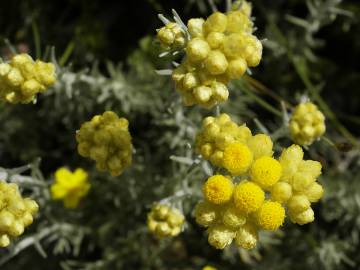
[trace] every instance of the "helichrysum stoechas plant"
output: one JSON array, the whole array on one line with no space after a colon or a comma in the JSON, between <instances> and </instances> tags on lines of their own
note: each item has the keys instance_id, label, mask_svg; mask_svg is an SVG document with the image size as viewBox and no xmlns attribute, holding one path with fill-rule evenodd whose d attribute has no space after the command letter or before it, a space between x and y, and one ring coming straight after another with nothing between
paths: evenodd
<instances>
[{"instance_id":1,"label":"helichrysum stoechas plant","mask_svg":"<svg viewBox=\"0 0 360 270\"><path fill-rule=\"evenodd\" d=\"M250 18L251 8L248 3L239 6L238 9L232 10L225 14L220 12L215 12L205 20L200 18L195 18L188 21L186 30L189 35L189 41L184 45L186 55L183 61L173 72L172 77L176 84L176 88L182 96L183 101L186 106L197 104L208 108L227 100L229 95L227 84L233 79L239 79L244 74L248 67L254 67L258 65L261 59L262 53L262 45L256 36L252 35L253 29L253 24ZM165 32L166 26L159 37L159 30L158 37L161 43L164 43L165 33L168 33L169 40L173 41L175 36L170 30ZM177 29L181 27L175 23Z\"/></svg>"},{"instance_id":2,"label":"helichrysum stoechas plant","mask_svg":"<svg viewBox=\"0 0 360 270\"><path fill-rule=\"evenodd\" d=\"M56 80L55 67L52 63L48 63L38 60L34 62L30 55L26 54L18 54L11 59L9 63L0 63L0 100L2 100L11 103L28 103L34 100L37 93L40 93L46 91L48 87L54 84Z\"/></svg>"},{"instance_id":3,"label":"helichrysum stoechas plant","mask_svg":"<svg viewBox=\"0 0 360 270\"><path fill-rule=\"evenodd\" d=\"M77 133L76 137L78 144L78 151L81 156L88 157L96 161L96 166L99 171L108 171L114 176L120 175L124 169L130 166L132 161L132 149L131 136L128 130L128 121L124 118L119 118L113 111L106 111L101 115L97 115L92 118L91 121L85 122Z\"/></svg>"},{"instance_id":4,"label":"helichrysum stoechas plant","mask_svg":"<svg viewBox=\"0 0 360 270\"><path fill-rule=\"evenodd\" d=\"M148 215L147 222L149 231L156 236L161 238L166 237L172 237L176 236L181 232L185 219L183 215L179 210L175 209L163 204L156 204L151 210L151 211Z\"/></svg>"},{"instance_id":5,"label":"helichrysum stoechas plant","mask_svg":"<svg viewBox=\"0 0 360 270\"><path fill-rule=\"evenodd\" d=\"M32 224L34 215L38 212L38 204L33 200L29 198L22 198L17 185L13 183L8 184L4 182L0 182L0 247L7 247L10 243L10 238L17 237L23 234L25 228L31 224Z\"/></svg>"},{"instance_id":6,"label":"helichrysum stoechas plant","mask_svg":"<svg viewBox=\"0 0 360 270\"><path fill-rule=\"evenodd\" d=\"M51 187L51 195L54 200L62 200L65 207L68 208L76 208L78 205L81 199L87 195L89 191L91 186L88 180L88 174L83 169L79 168L72 172L66 168L59 168L55 173L55 180Z\"/></svg>"},{"instance_id":7,"label":"helichrysum stoechas plant","mask_svg":"<svg viewBox=\"0 0 360 270\"><path fill-rule=\"evenodd\" d=\"M323 191L321 186L315 182L321 171L321 163L310 160L304 161L301 146L294 145L284 150L278 161L273 156L273 143L270 137L264 134L252 135L250 130L245 126L239 126L231 120L227 114L222 114L217 117L208 117L204 119L202 128L197 137L197 149L202 156L218 167L222 167L228 171L231 176L241 176L239 183L235 183L231 177L219 174L209 177L203 186L204 201L199 202L194 212L197 223L208 228L208 242L216 248L222 249L231 244L234 239L238 246L247 249L255 248L258 238L258 230L276 231L284 223L287 207L290 220L301 225L314 221L314 214L310 206L310 202L316 202L321 198Z\"/></svg>"},{"instance_id":8,"label":"helichrysum stoechas plant","mask_svg":"<svg viewBox=\"0 0 360 270\"><path fill-rule=\"evenodd\" d=\"M321 137L324 133L326 128L325 123L325 118L322 112L318 109L316 105L311 102L305 102L299 104L294 110L289 123L290 133L292 138L294 142L300 145L309 145L313 143L317 139Z\"/></svg>"}]
</instances>

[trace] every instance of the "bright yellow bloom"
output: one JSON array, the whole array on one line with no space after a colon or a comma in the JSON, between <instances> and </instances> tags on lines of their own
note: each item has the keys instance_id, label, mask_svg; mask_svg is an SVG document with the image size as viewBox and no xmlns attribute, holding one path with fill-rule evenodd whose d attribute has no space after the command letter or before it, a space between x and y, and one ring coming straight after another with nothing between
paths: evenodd
<instances>
[{"instance_id":1,"label":"bright yellow bloom","mask_svg":"<svg viewBox=\"0 0 360 270\"><path fill-rule=\"evenodd\" d=\"M259 209L256 213L256 220L259 227L265 230L276 230L283 224L285 217L285 209L284 209L279 202L266 201Z\"/></svg>"},{"instance_id":2,"label":"bright yellow bloom","mask_svg":"<svg viewBox=\"0 0 360 270\"><path fill-rule=\"evenodd\" d=\"M132 149L131 136L128 130L128 121L124 118L119 118L113 111L107 111L100 115L94 116L91 121L85 122L75 136L78 143L78 151L81 156L88 157L96 161L96 166L99 171L109 171L114 176L120 175L124 169L130 166L132 162Z\"/></svg>"},{"instance_id":3,"label":"bright yellow bloom","mask_svg":"<svg viewBox=\"0 0 360 270\"><path fill-rule=\"evenodd\" d=\"M84 170L79 168L72 172L66 168L59 168L55 173L55 180L51 187L51 195L54 200L63 200L64 206L67 208L76 208L78 205L81 199L87 195L91 186L88 182L88 174Z\"/></svg>"},{"instance_id":4,"label":"bright yellow bloom","mask_svg":"<svg viewBox=\"0 0 360 270\"><path fill-rule=\"evenodd\" d=\"M8 184L4 182L0 182L0 247L7 247L10 243L10 239L21 235L26 227L32 224L34 215L38 212L38 204L33 200L29 198L22 198L17 185L13 183Z\"/></svg>"},{"instance_id":5,"label":"bright yellow bloom","mask_svg":"<svg viewBox=\"0 0 360 270\"><path fill-rule=\"evenodd\" d=\"M264 156L254 161L252 165L250 170L251 180L256 183L263 188L267 189L274 185L276 183L277 183L280 178L282 170L282 168L279 162L273 158L268 156Z\"/></svg>"},{"instance_id":6,"label":"bright yellow bloom","mask_svg":"<svg viewBox=\"0 0 360 270\"><path fill-rule=\"evenodd\" d=\"M185 219L184 217L177 209L171 208L169 206L161 204L155 204L148 215L147 223L149 231L159 238L166 237L172 237L176 236L181 232Z\"/></svg>"},{"instance_id":7,"label":"bright yellow bloom","mask_svg":"<svg viewBox=\"0 0 360 270\"><path fill-rule=\"evenodd\" d=\"M28 103L34 100L37 93L46 91L48 87L54 84L56 80L55 67L52 63L46 63L36 59L35 63L29 54L18 54L11 59L9 63L0 63L0 100L2 100L11 103Z\"/></svg>"},{"instance_id":8,"label":"bright yellow bloom","mask_svg":"<svg viewBox=\"0 0 360 270\"><path fill-rule=\"evenodd\" d=\"M309 145L324 134L326 128L325 125L325 118L321 111L319 111L316 105L310 102L300 103L295 109L290 120L289 126L292 139L298 144L303 145Z\"/></svg>"},{"instance_id":9,"label":"bright yellow bloom","mask_svg":"<svg viewBox=\"0 0 360 270\"><path fill-rule=\"evenodd\" d=\"M210 177L209 177L203 186L203 190L204 196L207 201L211 203L218 204L223 204L227 202L231 199L234 188L233 182L227 177L220 175L215 175Z\"/></svg>"},{"instance_id":10,"label":"bright yellow bloom","mask_svg":"<svg viewBox=\"0 0 360 270\"><path fill-rule=\"evenodd\" d=\"M227 146L224 151L223 162L223 166L233 175L239 175L246 172L249 168L251 164L253 159L253 155L249 148L244 144L240 143L234 143Z\"/></svg>"},{"instance_id":11,"label":"bright yellow bloom","mask_svg":"<svg viewBox=\"0 0 360 270\"><path fill-rule=\"evenodd\" d=\"M254 183L246 181L240 183L235 187L233 197L235 206L240 212L248 214L254 212L258 209L259 209L263 202L265 198L265 194L263 190L257 185Z\"/></svg>"}]
</instances>

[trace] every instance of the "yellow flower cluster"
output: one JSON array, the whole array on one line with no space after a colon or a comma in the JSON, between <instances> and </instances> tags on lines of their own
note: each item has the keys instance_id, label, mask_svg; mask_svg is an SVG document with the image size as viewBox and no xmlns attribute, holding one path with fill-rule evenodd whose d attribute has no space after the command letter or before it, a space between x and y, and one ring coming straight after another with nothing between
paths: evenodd
<instances>
[{"instance_id":1,"label":"yellow flower cluster","mask_svg":"<svg viewBox=\"0 0 360 270\"><path fill-rule=\"evenodd\" d=\"M29 198L22 198L17 185L13 183L8 184L4 182L0 182L0 247L5 247L9 245L11 237L17 237L23 234L25 227L29 226L33 221L33 216L37 213L38 209L37 203L33 200Z\"/></svg>"},{"instance_id":2,"label":"yellow flower cluster","mask_svg":"<svg viewBox=\"0 0 360 270\"><path fill-rule=\"evenodd\" d=\"M231 79L238 79L244 74L248 67L254 67L258 65L261 59L262 53L262 45L256 36L252 35L253 28L253 24L250 18L251 9L249 5L245 3L240 9L231 11L226 14L215 12L205 20L198 18L189 20L187 25L191 38L186 46L186 57L182 63L174 71L172 77L176 84L176 88L182 96L184 104L188 106L196 104L209 108L227 99L229 95L227 85Z\"/></svg>"},{"instance_id":3,"label":"yellow flower cluster","mask_svg":"<svg viewBox=\"0 0 360 270\"><path fill-rule=\"evenodd\" d=\"M301 225L313 221L314 215L309 203L318 201L323 193L323 188L315 181L321 172L321 166L319 162L308 160L303 160L303 153L300 146L294 145L284 150L278 160L272 157L273 153L273 144L270 137L264 134L252 135L250 130L244 126L239 126L232 122L228 115L223 114L215 118L209 117L204 119L202 129L197 137L197 151L205 158L217 166L225 168L232 176L240 176L242 180L238 184L233 183L231 177L217 174L209 177L203 186L204 201L199 202L195 209L195 217L198 224L208 228L208 242L216 248L222 249L231 244L234 239L238 246L249 250L256 246L259 230L266 230L275 231L284 223L286 207L291 221Z\"/></svg>"},{"instance_id":4,"label":"yellow flower cluster","mask_svg":"<svg viewBox=\"0 0 360 270\"><path fill-rule=\"evenodd\" d=\"M316 202L322 198L324 192L323 188L316 180L321 173L322 166L319 162L311 160L303 160L303 151L301 147L297 145L293 145L283 151L279 159L282 167L283 171L280 181L275 185L273 187L271 191L271 199L279 202L287 206L290 219L292 222L302 225L314 221L314 213L310 204Z\"/></svg>"},{"instance_id":5,"label":"yellow flower cluster","mask_svg":"<svg viewBox=\"0 0 360 270\"><path fill-rule=\"evenodd\" d=\"M132 149L131 136L128 130L128 121L124 118L119 118L113 111L107 111L100 115L94 116L91 121L85 122L77 133L76 137L78 144L78 151L81 156L88 157L96 161L96 166L99 171L109 171L114 176L120 175L126 167L130 166L132 161Z\"/></svg>"},{"instance_id":6,"label":"yellow flower cluster","mask_svg":"<svg viewBox=\"0 0 360 270\"><path fill-rule=\"evenodd\" d=\"M203 270L217 270L217 268L210 266L206 266L201 269Z\"/></svg>"},{"instance_id":7,"label":"yellow flower cluster","mask_svg":"<svg viewBox=\"0 0 360 270\"><path fill-rule=\"evenodd\" d=\"M34 100L37 93L46 91L48 87L54 84L56 80L55 67L52 63L48 63L38 60L34 61L28 54L18 54L13 57L9 63L0 63L0 100L2 100L11 103L28 103Z\"/></svg>"},{"instance_id":8,"label":"yellow flower cluster","mask_svg":"<svg viewBox=\"0 0 360 270\"><path fill-rule=\"evenodd\" d=\"M183 31L177 23L171 22L169 23L168 23L163 27L159 29L157 33L157 37L160 42L161 45L164 49L169 50L180 48L185 45L185 36Z\"/></svg>"},{"instance_id":9,"label":"yellow flower cluster","mask_svg":"<svg viewBox=\"0 0 360 270\"><path fill-rule=\"evenodd\" d=\"M319 138L323 135L326 129L325 122L325 118L322 112L318 109L316 105L311 102L306 102L300 104L295 108L290 120L289 126L290 130L291 136L294 142L300 145L309 145Z\"/></svg>"},{"instance_id":10,"label":"yellow flower cluster","mask_svg":"<svg viewBox=\"0 0 360 270\"><path fill-rule=\"evenodd\" d=\"M78 205L81 199L87 195L91 186L88 182L88 174L82 169L76 169L74 173L66 168L59 168L55 173L55 180L51 187L51 195L54 200L63 200L64 206L67 208L76 208Z\"/></svg>"},{"instance_id":11,"label":"yellow flower cluster","mask_svg":"<svg viewBox=\"0 0 360 270\"><path fill-rule=\"evenodd\" d=\"M267 156L271 157L273 153L272 149L273 144L269 136L262 134L258 134L253 137L249 128L244 125L238 126L227 114L223 113L216 117L206 117L203 121L202 128L196 137L196 150L205 160L209 160L214 166L226 168L231 174L236 175L246 172L249 168L253 160L256 160L263 156ZM260 161L257 166L261 166L262 161ZM270 162L267 158L264 162Z\"/></svg>"},{"instance_id":12,"label":"yellow flower cluster","mask_svg":"<svg viewBox=\"0 0 360 270\"><path fill-rule=\"evenodd\" d=\"M169 206L161 204L156 204L148 215L147 223L148 225L148 229L155 235L160 238L165 237L172 237L176 236L181 232L185 219L184 217L177 209L171 208Z\"/></svg>"}]
</instances>

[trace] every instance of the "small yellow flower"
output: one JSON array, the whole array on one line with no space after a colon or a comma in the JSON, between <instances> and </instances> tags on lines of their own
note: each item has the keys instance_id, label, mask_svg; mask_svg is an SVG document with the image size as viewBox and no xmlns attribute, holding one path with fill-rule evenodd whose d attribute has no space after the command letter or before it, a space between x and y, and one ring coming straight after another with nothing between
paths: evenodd
<instances>
[{"instance_id":1,"label":"small yellow flower","mask_svg":"<svg viewBox=\"0 0 360 270\"><path fill-rule=\"evenodd\" d=\"M265 194L263 190L257 185L254 183L246 181L240 183L235 187L233 197L235 206L240 212L248 214L249 213L255 212L256 210L260 208L265 198Z\"/></svg>"},{"instance_id":2,"label":"small yellow flower","mask_svg":"<svg viewBox=\"0 0 360 270\"><path fill-rule=\"evenodd\" d=\"M184 217L177 209L171 208L169 206L161 204L155 204L148 215L147 221L148 229L152 233L156 236L161 238L166 237L172 237L177 236L181 232L185 219Z\"/></svg>"},{"instance_id":3,"label":"small yellow flower","mask_svg":"<svg viewBox=\"0 0 360 270\"><path fill-rule=\"evenodd\" d=\"M59 168L55 173L55 180L51 187L51 195L54 200L63 200L64 206L67 208L76 208L78 205L81 199L87 195L91 186L88 182L88 174L82 169L76 169L74 173L66 168Z\"/></svg>"},{"instance_id":4,"label":"small yellow flower","mask_svg":"<svg viewBox=\"0 0 360 270\"><path fill-rule=\"evenodd\" d=\"M292 195L292 189L290 184L285 182L278 182L272 187L271 192L271 199L278 202L283 203L287 202L288 200Z\"/></svg>"},{"instance_id":5,"label":"small yellow flower","mask_svg":"<svg viewBox=\"0 0 360 270\"><path fill-rule=\"evenodd\" d=\"M324 193L324 189L323 188L319 183L315 182L310 185L305 193L310 202L315 202L319 201L322 197Z\"/></svg>"},{"instance_id":6,"label":"small yellow flower","mask_svg":"<svg viewBox=\"0 0 360 270\"><path fill-rule=\"evenodd\" d=\"M167 24L163 27L158 30L157 37L161 44L163 48L168 49L174 49L181 48L185 43L185 36L183 31L180 26L176 23L171 22Z\"/></svg>"},{"instance_id":7,"label":"small yellow flower","mask_svg":"<svg viewBox=\"0 0 360 270\"><path fill-rule=\"evenodd\" d=\"M254 156L254 159L257 159L263 156L272 156L273 152L272 150L273 146L273 143L269 135L263 134L257 134L249 139L247 143Z\"/></svg>"},{"instance_id":8,"label":"small yellow flower","mask_svg":"<svg viewBox=\"0 0 360 270\"><path fill-rule=\"evenodd\" d=\"M225 168L233 175L239 175L246 172L249 168L253 159L253 155L249 148L244 144L240 143L234 143L227 146L224 151L223 164L224 168Z\"/></svg>"},{"instance_id":9,"label":"small yellow flower","mask_svg":"<svg viewBox=\"0 0 360 270\"><path fill-rule=\"evenodd\" d=\"M279 202L266 201L259 209L256 213L256 220L259 227L265 230L276 230L283 224L285 217L285 209L284 209Z\"/></svg>"},{"instance_id":10,"label":"small yellow flower","mask_svg":"<svg viewBox=\"0 0 360 270\"><path fill-rule=\"evenodd\" d=\"M231 199L234 188L233 182L227 177L220 175L215 175L210 177L209 177L203 186L203 190L204 196L207 201L211 203L218 204L223 204L227 202Z\"/></svg>"},{"instance_id":11,"label":"small yellow flower","mask_svg":"<svg viewBox=\"0 0 360 270\"><path fill-rule=\"evenodd\" d=\"M256 183L263 188L269 188L275 184L276 183L277 183L281 176L282 168L279 162L273 158L268 156L264 156L254 161L252 165L250 170L251 180Z\"/></svg>"},{"instance_id":12,"label":"small yellow flower","mask_svg":"<svg viewBox=\"0 0 360 270\"><path fill-rule=\"evenodd\" d=\"M223 223L228 226L232 228L237 228L245 224L246 222L246 218L244 214L240 213L238 209L232 205L231 205L227 207L228 208L224 211L223 218Z\"/></svg>"}]
</instances>

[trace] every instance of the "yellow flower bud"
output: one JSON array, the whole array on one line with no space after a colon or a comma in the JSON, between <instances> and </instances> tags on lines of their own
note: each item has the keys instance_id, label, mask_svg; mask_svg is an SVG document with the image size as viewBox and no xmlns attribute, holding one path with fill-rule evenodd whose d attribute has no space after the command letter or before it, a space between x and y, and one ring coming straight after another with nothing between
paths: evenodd
<instances>
[{"instance_id":1,"label":"yellow flower bud","mask_svg":"<svg viewBox=\"0 0 360 270\"><path fill-rule=\"evenodd\" d=\"M225 36L223 33L217 32L212 32L207 35L206 40L211 48L213 49L217 49L221 48L224 42Z\"/></svg>"},{"instance_id":2,"label":"yellow flower bud","mask_svg":"<svg viewBox=\"0 0 360 270\"><path fill-rule=\"evenodd\" d=\"M294 223L301 225L307 224L313 222L315 218L314 217L314 213L311 207L309 207L309 208L302 212L298 213L294 213L290 212L290 220Z\"/></svg>"},{"instance_id":3,"label":"yellow flower bud","mask_svg":"<svg viewBox=\"0 0 360 270\"><path fill-rule=\"evenodd\" d=\"M196 206L194 211L194 215L197 223L202 226L207 227L213 225L219 217L219 212L217 207L209 202L203 201L204 202L199 202Z\"/></svg>"},{"instance_id":4,"label":"yellow flower bud","mask_svg":"<svg viewBox=\"0 0 360 270\"><path fill-rule=\"evenodd\" d=\"M228 207L227 207L224 213L223 218L223 223L228 226L235 229L245 224L246 222L246 217L241 213L232 205Z\"/></svg>"},{"instance_id":5,"label":"yellow flower bud","mask_svg":"<svg viewBox=\"0 0 360 270\"><path fill-rule=\"evenodd\" d=\"M8 235L6 234L2 234L0 237L0 247L4 247L3 248L8 246L10 243L10 239Z\"/></svg>"},{"instance_id":6,"label":"yellow flower bud","mask_svg":"<svg viewBox=\"0 0 360 270\"><path fill-rule=\"evenodd\" d=\"M212 93L212 89L210 87L204 86L199 86L194 89L194 96L196 100L200 103L205 103L210 100Z\"/></svg>"},{"instance_id":7,"label":"yellow flower bud","mask_svg":"<svg viewBox=\"0 0 360 270\"><path fill-rule=\"evenodd\" d=\"M257 159L263 156L272 156L273 152L272 150L273 146L273 143L271 139L268 135L262 134L258 134L248 139L247 145L253 153L254 157L254 159Z\"/></svg>"},{"instance_id":8,"label":"yellow flower bud","mask_svg":"<svg viewBox=\"0 0 360 270\"><path fill-rule=\"evenodd\" d=\"M310 202L306 196L304 195L293 195L288 201L287 205L289 209L292 213L299 213L304 211L310 208Z\"/></svg>"},{"instance_id":9,"label":"yellow flower bud","mask_svg":"<svg viewBox=\"0 0 360 270\"><path fill-rule=\"evenodd\" d=\"M225 14L218 12L216 12L214 13L208 17L204 24L204 29L206 33L215 32L223 32L226 30L227 24L227 17Z\"/></svg>"},{"instance_id":10,"label":"yellow flower bud","mask_svg":"<svg viewBox=\"0 0 360 270\"><path fill-rule=\"evenodd\" d=\"M203 60L209 55L210 51L210 47L206 41L200 38L195 38L191 40L188 43L186 51L188 55L189 60L195 62L201 61Z\"/></svg>"},{"instance_id":11,"label":"yellow flower bud","mask_svg":"<svg viewBox=\"0 0 360 270\"><path fill-rule=\"evenodd\" d=\"M311 202L315 202L319 201L322 197L324 193L324 189L323 188L319 183L315 182L311 184L306 191L305 194L309 200Z\"/></svg>"},{"instance_id":12,"label":"yellow flower bud","mask_svg":"<svg viewBox=\"0 0 360 270\"><path fill-rule=\"evenodd\" d=\"M205 61L205 66L208 71L213 75L217 75L221 74L225 72L228 66L228 62L227 62L226 58L222 52L218 50L213 50L215 51L211 51Z\"/></svg>"},{"instance_id":13,"label":"yellow flower bud","mask_svg":"<svg viewBox=\"0 0 360 270\"><path fill-rule=\"evenodd\" d=\"M211 86L213 90L213 94L214 98L220 101L226 101L228 99L229 93L228 88L222 83L218 82L214 82Z\"/></svg>"},{"instance_id":14,"label":"yellow flower bud","mask_svg":"<svg viewBox=\"0 0 360 270\"><path fill-rule=\"evenodd\" d=\"M253 226L249 224L245 224L245 225L239 228L236 233L235 241L238 246L243 248L247 250L253 249L256 246L258 238L258 234L256 228Z\"/></svg>"},{"instance_id":15,"label":"yellow flower bud","mask_svg":"<svg viewBox=\"0 0 360 270\"><path fill-rule=\"evenodd\" d=\"M202 37L203 35L203 28L204 20L201 18L194 18L189 20L187 25L188 29L188 30L190 34L193 38L198 37Z\"/></svg>"},{"instance_id":16,"label":"yellow flower bud","mask_svg":"<svg viewBox=\"0 0 360 270\"><path fill-rule=\"evenodd\" d=\"M235 231L224 225L218 224L220 225L215 225L209 228L208 232L209 232L208 240L209 244L216 248L217 249L223 249L227 246L231 244L235 236Z\"/></svg>"},{"instance_id":17,"label":"yellow flower bud","mask_svg":"<svg viewBox=\"0 0 360 270\"><path fill-rule=\"evenodd\" d=\"M287 202L292 195L292 190L291 185L285 182L278 182L272 187L271 192L271 199L278 202L283 203Z\"/></svg>"},{"instance_id":18,"label":"yellow flower bud","mask_svg":"<svg viewBox=\"0 0 360 270\"><path fill-rule=\"evenodd\" d=\"M232 33L236 33L249 32L249 34L252 30L252 23L248 16L242 12L240 11L232 11L227 14L227 21L228 19L227 28L227 32Z\"/></svg>"},{"instance_id":19,"label":"yellow flower bud","mask_svg":"<svg viewBox=\"0 0 360 270\"><path fill-rule=\"evenodd\" d=\"M226 72L230 78L231 79L237 79L241 78L246 71L247 69L247 64L245 60L243 58L239 57L239 58L233 60L229 62L228 68Z\"/></svg>"}]
</instances>

